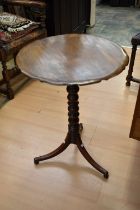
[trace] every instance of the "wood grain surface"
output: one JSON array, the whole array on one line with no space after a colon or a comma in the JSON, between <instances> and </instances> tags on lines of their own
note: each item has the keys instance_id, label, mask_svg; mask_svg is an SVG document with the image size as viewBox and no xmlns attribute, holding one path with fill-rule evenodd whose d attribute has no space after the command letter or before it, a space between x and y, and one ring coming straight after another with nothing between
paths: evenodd
<instances>
[{"instance_id":1,"label":"wood grain surface","mask_svg":"<svg viewBox=\"0 0 140 210\"><path fill-rule=\"evenodd\" d=\"M36 41L30 44L22 49L17 56L17 63L22 72L32 78L49 83L59 85L67 85L74 84L83 85L98 82L102 80L108 79L118 74L123 71L125 67L128 63L128 57L124 50L121 47L114 43L105 39L89 35L70 34L72 35L62 35L51 37Z\"/></svg>"}]
</instances>

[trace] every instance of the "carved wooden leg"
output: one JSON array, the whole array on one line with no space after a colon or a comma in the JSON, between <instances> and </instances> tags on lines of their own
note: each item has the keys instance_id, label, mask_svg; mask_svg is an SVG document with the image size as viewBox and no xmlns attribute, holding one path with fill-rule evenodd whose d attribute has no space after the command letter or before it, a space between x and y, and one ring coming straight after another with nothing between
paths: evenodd
<instances>
[{"instance_id":1,"label":"carved wooden leg","mask_svg":"<svg viewBox=\"0 0 140 210\"><path fill-rule=\"evenodd\" d=\"M14 98L14 93L11 87L10 82L10 78L8 72L7 66L5 61L0 62L2 63L2 68L3 68L2 72L3 78L6 84L6 93L9 100L10 98L10 100Z\"/></svg>"},{"instance_id":2,"label":"carved wooden leg","mask_svg":"<svg viewBox=\"0 0 140 210\"><path fill-rule=\"evenodd\" d=\"M77 144L77 141L79 138L83 128L82 129L82 124L79 124L79 100L78 102L79 97L78 95L79 89L78 85L69 85L70 86L67 86L68 97L67 95L68 102L68 133L70 137L69 137L72 144Z\"/></svg>"},{"instance_id":3,"label":"carved wooden leg","mask_svg":"<svg viewBox=\"0 0 140 210\"><path fill-rule=\"evenodd\" d=\"M16 55L14 55L14 63L15 67L14 68L16 71L15 75L17 75L22 72L20 70L16 63Z\"/></svg>"},{"instance_id":4,"label":"carved wooden leg","mask_svg":"<svg viewBox=\"0 0 140 210\"><path fill-rule=\"evenodd\" d=\"M77 145L79 150L80 150L81 153L85 158L93 167L104 175L104 178L108 179L109 175L108 171L106 170L97 163L89 154L85 148L82 142L79 142L81 143Z\"/></svg>"},{"instance_id":5,"label":"carved wooden leg","mask_svg":"<svg viewBox=\"0 0 140 210\"><path fill-rule=\"evenodd\" d=\"M79 122L79 105L78 96L79 86L77 85L69 85L68 87L67 85L68 99L68 133L64 143L60 145L57 149L50 153L39 157L34 158L34 162L35 164L39 164L40 161L43 161L54 157L58 155L64 151L70 144L76 144L79 149L81 153L90 164L96 169L103 174L105 178L107 178L109 177L109 173L97 163L95 162L86 150L82 142L81 137L81 133L83 129L83 125L80 123Z\"/></svg>"},{"instance_id":6,"label":"carved wooden leg","mask_svg":"<svg viewBox=\"0 0 140 210\"><path fill-rule=\"evenodd\" d=\"M69 131L68 132L70 136L70 139L71 143L76 144L81 153L90 164L96 169L103 174L106 179L109 177L109 173L97 163L95 162L86 150L82 142L81 137L81 133L83 129L83 125L81 124L79 124L79 106L78 95L79 87L76 85L72 85L67 87L68 95L68 114L69 118L68 119L69 123L68 128Z\"/></svg>"},{"instance_id":7,"label":"carved wooden leg","mask_svg":"<svg viewBox=\"0 0 140 210\"><path fill-rule=\"evenodd\" d=\"M132 74L133 72L134 63L137 49L137 45L133 45L132 50L130 61L129 67L128 74L126 78L127 82L126 80L126 86L130 86L130 82L131 82L133 78Z\"/></svg>"},{"instance_id":8,"label":"carved wooden leg","mask_svg":"<svg viewBox=\"0 0 140 210\"><path fill-rule=\"evenodd\" d=\"M58 148L51 152L45 155L44 155L37 157L34 158L34 162L36 165L39 164L40 161L43 161L54 157L60 154L61 153L68 147L70 143L67 141L64 142L66 143L62 143Z\"/></svg>"}]
</instances>

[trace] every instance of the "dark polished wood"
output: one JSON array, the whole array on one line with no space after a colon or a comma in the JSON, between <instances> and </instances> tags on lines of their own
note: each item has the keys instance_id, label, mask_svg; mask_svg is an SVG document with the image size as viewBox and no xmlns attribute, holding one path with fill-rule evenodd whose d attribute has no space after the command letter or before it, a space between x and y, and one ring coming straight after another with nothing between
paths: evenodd
<instances>
[{"instance_id":1,"label":"dark polished wood","mask_svg":"<svg viewBox=\"0 0 140 210\"><path fill-rule=\"evenodd\" d=\"M133 117L132 126L131 124L130 138L137 139L135 140L140 140L140 88L139 86L139 91L138 93L137 100L134 113Z\"/></svg>"},{"instance_id":2,"label":"dark polished wood","mask_svg":"<svg viewBox=\"0 0 140 210\"><path fill-rule=\"evenodd\" d=\"M100 38L88 35L80 35L74 34L72 35L63 35L40 40L30 44L22 49L17 56L17 63L20 68L22 72L30 77L38 80L56 85L66 85L68 94L68 132L64 143L61 144L57 149L50 153L42 156L36 157L33 162L38 165L40 161L43 161L49 159L61 153L71 144L75 144L78 148L81 153L90 164L96 169L103 174L105 178L109 177L108 171L101 167L89 154L86 150L81 138L81 134L83 127L79 122L79 98L78 94L79 90L79 85L85 85L102 81L110 78L120 73L125 67L128 63L128 57L122 48L115 44L107 40Z\"/></svg>"},{"instance_id":3,"label":"dark polished wood","mask_svg":"<svg viewBox=\"0 0 140 210\"><path fill-rule=\"evenodd\" d=\"M131 41L132 45L132 50L131 54L129 67L128 72L128 74L126 78L126 86L130 86L132 80L132 82L140 83L140 79L138 78L133 77L133 70L136 56L137 48L140 44L140 33L136 34L136 35L132 37Z\"/></svg>"},{"instance_id":4,"label":"dark polished wood","mask_svg":"<svg viewBox=\"0 0 140 210\"><path fill-rule=\"evenodd\" d=\"M102 80L106 80L120 73L125 67L128 63L128 57L122 48L114 43L102 38L95 37L91 35L86 35L72 34L70 35L63 35L46 38L32 43L25 47L21 50L17 57L17 62L22 70L22 72L29 76L29 77L53 84L62 85L74 84L83 85L98 82Z\"/></svg>"},{"instance_id":5,"label":"dark polished wood","mask_svg":"<svg viewBox=\"0 0 140 210\"><path fill-rule=\"evenodd\" d=\"M134 45L132 48L131 56L128 72L128 74L126 78L126 86L130 86L131 81L132 81L136 82L134 77L132 76L133 72L134 65L136 54L137 49L137 45Z\"/></svg>"},{"instance_id":6,"label":"dark polished wood","mask_svg":"<svg viewBox=\"0 0 140 210\"><path fill-rule=\"evenodd\" d=\"M89 25L90 21L90 6L91 0L44 0L47 4L47 20L46 24L47 26L47 30L48 36L58 35L62 34L75 33L83 33L86 29L86 25Z\"/></svg>"},{"instance_id":7,"label":"dark polished wood","mask_svg":"<svg viewBox=\"0 0 140 210\"><path fill-rule=\"evenodd\" d=\"M135 5L135 0L110 0L110 5L113 6L121 6L119 7L124 6L128 6Z\"/></svg>"},{"instance_id":8,"label":"dark polished wood","mask_svg":"<svg viewBox=\"0 0 140 210\"><path fill-rule=\"evenodd\" d=\"M45 155L41 156L35 158L34 161L35 164L39 164L40 161L43 161L54 157L63 152L70 144L74 144L77 145L78 148L81 153L90 164L97 170L103 174L105 178L107 178L109 177L109 173L96 162L89 154L85 148L85 147L81 139L82 124L79 123L79 105L78 96L79 86L77 85L69 85L71 86L67 86L68 97L68 133L65 140L65 143L62 143L57 149L50 153Z\"/></svg>"}]
</instances>

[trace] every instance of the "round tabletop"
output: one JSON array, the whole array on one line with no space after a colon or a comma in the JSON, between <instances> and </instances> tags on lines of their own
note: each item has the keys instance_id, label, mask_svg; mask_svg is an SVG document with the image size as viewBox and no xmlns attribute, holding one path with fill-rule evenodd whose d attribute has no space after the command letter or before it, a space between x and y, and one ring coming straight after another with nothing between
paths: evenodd
<instances>
[{"instance_id":1,"label":"round tabletop","mask_svg":"<svg viewBox=\"0 0 140 210\"><path fill-rule=\"evenodd\" d=\"M80 34L70 34L68 35L61 35L50 37L35 41L21 49L16 58L17 64L23 73L32 78L45 82L52 84L59 85L74 85L72 84L83 85L99 82L99 81L108 79L122 72L125 68L128 63L128 57L125 51L118 45L110 41L103 38L97 37L92 35Z\"/></svg>"}]
</instances>

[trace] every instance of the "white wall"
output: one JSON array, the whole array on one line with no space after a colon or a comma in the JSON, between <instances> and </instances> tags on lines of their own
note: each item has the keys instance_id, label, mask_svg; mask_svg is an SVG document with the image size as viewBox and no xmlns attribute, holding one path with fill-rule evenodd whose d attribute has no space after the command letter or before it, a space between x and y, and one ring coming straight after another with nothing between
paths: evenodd
<instances>
[{"instance_id":1,"label":"white wall","mask_svg":"<svg viewBox=\"0 0 140 210\"><path fill-rule=\"evenodd\" d=\"M91 0L91 12L90 25L93 26L95 25L96 9L96 0Z\"/></svg>"}]
</instances>

